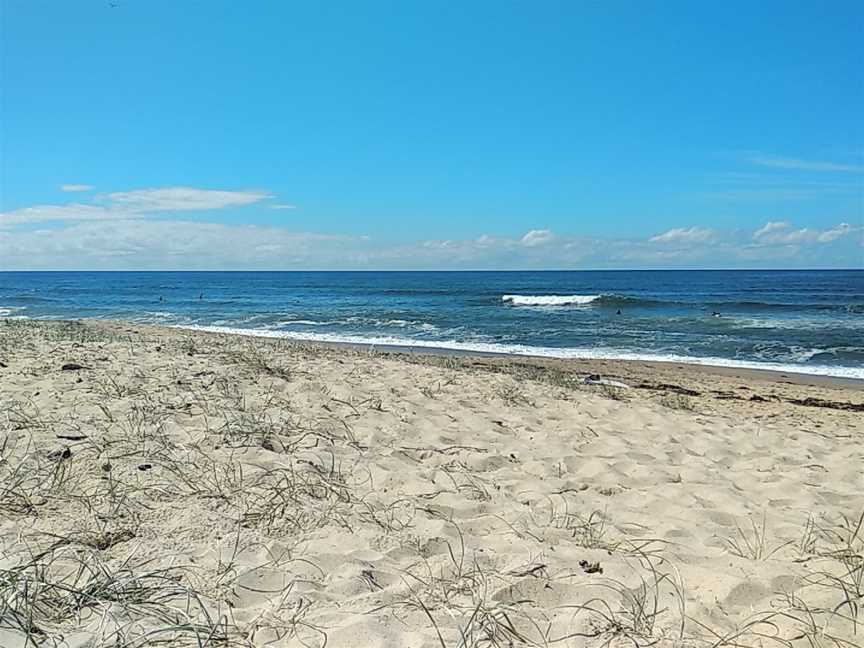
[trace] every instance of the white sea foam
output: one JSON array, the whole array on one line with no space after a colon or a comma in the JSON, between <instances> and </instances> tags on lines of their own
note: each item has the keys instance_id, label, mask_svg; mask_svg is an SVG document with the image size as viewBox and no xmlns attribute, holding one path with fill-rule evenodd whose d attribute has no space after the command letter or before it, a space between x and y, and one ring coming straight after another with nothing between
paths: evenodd
<instances>
[{"instance_id":1,"label":"white sea foam","mask_svg":"<svg viewBox=\"0 0 864 648\"><path fill-rule=\"evenodd\" d=\"M300 319L284 320L279 323L283 326L301 325L306 326L329 326L352 325L384 327L413 328L427 332L434 332L440 330L435 325L425 322L400 319L388 319L384 320L375 318L361 317L350 317L343 319L320 321L316 320Z\"/></svg>"},{"instance_id":2,"label":"white sea foam","mask_svg":"<svg viewBox=\"0 0 864 648\"><path fill-rule=\"evenodd\" d=\"M0 317L6 317L11 316L21 311L26 310L26 307L4 307L0 306Z\"/></svg>"},{"instance_id":3,"label":"white sea foam","mask_svg":"<svg viewBox=\"0 0 864 648\"><path fill-rule=\"evenodd\" d=\"M864 328L864 320L855 320L848 318L813 319L793 318L788 319L770 318L750 318L736 317L734 318L723 318L728 322L738 326L749 328L781 329L796 330L819 330L831 328L856 329Z\"/></svg>"},{"instance_id":4,"label":"white sea foam","mask_svg":"<svg viewBox=\"0 0 864 648\"><path fill-rule=\"evenodd\" d=\"M515 306L554 306L577 305L586 305L600 299L601 295L554 295L546 296L524 295L503 295L502 301L510 303Z\"/></svg>"},{"instance_id":5,"label":"white sea foam","mask_svg":"<svg viewBox=\"0 0 864 648\"><path fill-rule=\"evenodd\" d=\"M635 353L605 348L560 348L478 342L463 342L452 340L421 340L388 336L380 337L292 331L277 331L210 326L186 325L175 327L208 332L318 342L372 346L392 346L449 350L465 352L575 359L627 360L667 362L748 369L759 369L800 374L817 375L864 380L864 368L815 365L801 365L771 362L762 362L714 357L697 357L667 354Z\"/></svg>"},{"instance_id":6,"label":"white sea foam","mask_svg":"<svg viewBox=\"0 0 864 648\"><path fill-rule=\"evenodd\" d=\"M181 321L190 322L188 317L179 318L172 313L163 311L144 311L139 314L128 318L130 322L144 324L164 325L170 323L169 320L173 320L176 324ZM94 319L111 319L110 315L106 317L97 317Z\"/></svg>"},{"instance_id":7,"label":"white sea foam","mask_svg":"<svg viewBox=\"0 0 864 648\"><path fill-rule=\"evenodd\" d=\"M298 319L294 320L285 320L280 323L286 325L295 325L318 326L323 326L332 324L332 322L311 320L303 319Z\"/></svg>"}]
</instances>

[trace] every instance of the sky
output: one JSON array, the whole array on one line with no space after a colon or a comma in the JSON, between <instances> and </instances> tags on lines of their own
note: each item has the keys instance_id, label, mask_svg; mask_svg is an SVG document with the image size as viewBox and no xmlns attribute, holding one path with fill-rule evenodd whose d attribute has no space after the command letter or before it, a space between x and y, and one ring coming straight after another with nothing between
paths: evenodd
<instances>
[{"instance_id":1,"label":"sky","mask_svg":"<svg viewBox=\"0 0 864 648\"><path fill-rule=\"evenodd\" d=\"M0 0L0 269L484 269L864 267L864 3L856 2L586 2L442 1L266 2L146 0Z\"/></svg>"}]
</instances>

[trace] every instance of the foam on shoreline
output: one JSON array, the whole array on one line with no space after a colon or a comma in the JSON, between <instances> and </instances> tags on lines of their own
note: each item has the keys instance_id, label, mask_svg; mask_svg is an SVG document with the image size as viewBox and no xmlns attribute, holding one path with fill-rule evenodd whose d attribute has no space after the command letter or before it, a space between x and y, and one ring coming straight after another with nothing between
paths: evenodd
<instances>
[{"instance_id":1,"label":"foam on shoreline","mask_svg":"<svg viewBox=\"0 0 864 648\"><path fill-rule=\"evenodd\" d=\"M609 349L559 348L479 342L439 341L392 337L371 337L295 331L281 331L198 325L178 325L171 328L207 332L323 343L355 345L373 347L380 346L471 353L564 359L593 360L617 360L659 362L771 371L851 379L864 380L864 368L838 367L823 365L801 365L740 360L715 357L700 357L669 354L633 353Z\"/></svg>"}]
</instances>

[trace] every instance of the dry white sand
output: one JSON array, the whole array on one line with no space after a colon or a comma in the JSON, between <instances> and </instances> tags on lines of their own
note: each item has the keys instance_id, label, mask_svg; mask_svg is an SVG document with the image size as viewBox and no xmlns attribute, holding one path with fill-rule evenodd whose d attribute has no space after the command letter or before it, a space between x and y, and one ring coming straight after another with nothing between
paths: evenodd
<instances>
[{"instance_id":1,"label":"dry white sand","mask_svg":"<svg viewBox=\"0 0 864 648\"><path fill-rule=\"evenodd\" d=\"M387 646L420 648L468 646L852 646L864 644L864 443L864 394L858 386L765 374L639 363L409 357L128 325L0 321L0 646ZM596 372L634 386L630 389L584 385L584 375Z\"/></svg>"}]
</instances>

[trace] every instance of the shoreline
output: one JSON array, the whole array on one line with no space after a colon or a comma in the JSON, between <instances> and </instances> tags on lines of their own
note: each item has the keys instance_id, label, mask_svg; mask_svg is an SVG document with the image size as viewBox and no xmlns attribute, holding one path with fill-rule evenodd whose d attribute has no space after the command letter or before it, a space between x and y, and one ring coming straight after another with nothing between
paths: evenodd
<instances>
[{"instance_id":1,"label":"shoreline","mask_svg":"<svg viewBox=\"0 0 864 648\"><path fill-rule=\"evenodd\" d=\"M743 361L739 365L730 359L726 365L723 358L709 358L704 361L697 357L661 359L648 354L644 356L608 355L584 357L564 357L525 352L489 350L440 346L433 344L404 344L384 342L352 340L328 340L283 332L202 325L182 325L146 323L123 320L89 318L67 319L41 319L0 316L0 320L21 320L37 322L60 322L116 325L191 332L212 335L224 335L267 340L275 340L333 348L376 351L396 355L435 356L513 361L530 363L586 366L586 373L597 373L591 367L608 363L622 363L647 367L689 369L710 374L767 381L786 382L792 384L848 388L864 390L864 378L809 371L795 366ZM819 366L815 369L832 370L830 366ZM856 368L840 367L847 370Z\"/></svg>"},{"instance_id":2,"label":"shoreline","mask_svg":"<svg viewBox=\"0 0 864 648\"><path fill-rule=\"evenodd\" d=\"M369 342L330 341L270 334L264 331L234 329L224 330L219 327L202 327L137 323L123 320L74 319L70 320L46 320L56 322L85 323L98 326L105 325L109 327L130 327L160 331L177 331L216 336L226 336L262 340L278 341L325 348L361 351L372 351L395 356L410 356L449 357L495 364L507 363L564 368L580 367L585 374L621 374L623 369L639 367L650 370L673 371L692 371L705 376L712 375L749 380L864 391L864 378L858 378L817 374L770 368L728 366L688 361L660 360L621 357L573 358L561 358L538 355L459 349L446 347L418 345L380 344Z\"/></svg>"},{"instance_id":3,"label":"shoreline","mask_svg":"<svg viewBox=\"0 0 864 648\"><path fill-rule=\"evenodd\" d=\"M560 357L537 354L460 348L421 344L399 344L353 341L323 340L311 337L281 335L276 332L219 327L147 324L110 320L118 323L220 335L232 335L251 338L279 340L335 348L378 351L383 353L505 360L569 365L583 365L589 367L587 373L597 373L590 370L591 366L608 363L624 363L649 367L672 368L672 367L693 369L707 373L772 381L784 381L802 385L837 386L864 390L864 378L807 372L796 368L768 366L764 368L753 366L757 363L723 365L710 362L700 362L698 358L674 359L660 359L622 356ZM75 321L110 321L106 320L70 320Z\"/></svg>"}]
</instances>

